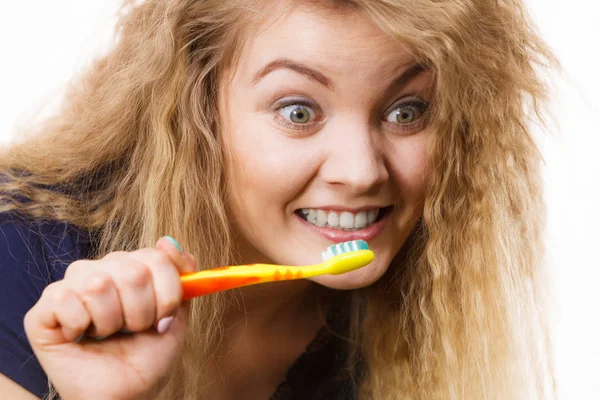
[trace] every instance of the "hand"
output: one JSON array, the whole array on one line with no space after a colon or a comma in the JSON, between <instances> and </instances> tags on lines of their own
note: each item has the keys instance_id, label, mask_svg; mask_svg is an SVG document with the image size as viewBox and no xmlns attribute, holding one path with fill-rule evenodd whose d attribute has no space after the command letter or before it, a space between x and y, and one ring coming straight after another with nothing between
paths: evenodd
<instances>
[{"instance_id":1,"label":"hand","mask_svg":"<svg viewBox=\"0 0 600 400\"><path fill-rule=\"evenodd\" d=\"M26 334L41 365L64 400L93 399L111 400L147 399L156 397L167 382L174 363L180 356L188 320L189 302L182 302L182 291L179 273L195 271L195 259L190 254L182 252L169 238L161 238L153 249L148 248L130 252L114 252L99 260L78 260L68 267L63 280L52 283L44 291L40 299L26 315L24 321ZM132 333L119 333L122 329Z\"/></svg>"}]
</instances>

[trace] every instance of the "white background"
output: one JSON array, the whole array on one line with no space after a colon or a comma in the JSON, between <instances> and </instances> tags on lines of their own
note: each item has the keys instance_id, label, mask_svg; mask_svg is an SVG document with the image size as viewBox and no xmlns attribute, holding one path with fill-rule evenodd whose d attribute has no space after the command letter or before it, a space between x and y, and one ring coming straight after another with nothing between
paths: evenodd
<instances>
[{"instance_id":1,"label":"white background","mask_svg":"<svg viewBox=\"0 0 600 400\"><path fill-rule=\"evenodd\" d=\"M600 190L600 37L600 2L593 0L526 0L544 37L560 58L566 71L563 76L552 76L555 88L552 107L555 121L550 133L538 130L539 140L546 162L545 176L549 223L547 240L555 285L554 308L555 341L559 395L562 400L600 399L600 233ZM16 127L31 117L41 103L56 101L64 84L90 57L109 44L118 0L37 0L33 1L3 1L0 6L0 143L9 141Z\"/></svg>"}]
</instances>

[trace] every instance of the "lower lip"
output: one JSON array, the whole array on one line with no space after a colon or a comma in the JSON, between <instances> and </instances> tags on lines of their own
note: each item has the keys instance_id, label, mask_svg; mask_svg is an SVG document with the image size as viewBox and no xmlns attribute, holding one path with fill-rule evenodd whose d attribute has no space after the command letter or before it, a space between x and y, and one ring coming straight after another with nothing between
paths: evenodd
<instances>
[{"instance_id":1,"label":"lower lip","mask_svg":"<svg viewBox=\"0 0 600 400\"><path fill-rule=\"evenodd\" d=\"M326 239L335 243L357 240L371 241L383 231L386 223L391 213L388 212L378 221L363 229L355 231L347 231L324 227L319 227L308 222L298 215L296 213L296 217L310 229Z\"/></svg>"}]
</instances>

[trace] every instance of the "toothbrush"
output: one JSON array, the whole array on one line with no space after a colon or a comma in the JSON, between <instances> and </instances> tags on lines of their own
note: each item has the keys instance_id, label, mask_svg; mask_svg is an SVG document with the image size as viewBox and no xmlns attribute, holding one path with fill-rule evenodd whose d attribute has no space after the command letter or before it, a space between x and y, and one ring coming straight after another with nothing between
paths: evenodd
<instances>
[{"instance_id":1,"label":"toothbrush","mask_svg":"<svg viewBox=\"0 0 600 400\"><path fill-rule=\"evenodd\" d=\"M373 261L374 253L368 248L368 244L362 240L355 240L331 245L322 254L323 263L307 266L290 266L267 264L253 264L223 267L186 274L180 277L184 294L182 299L187 300L199 296L235 288L262 283L286 280L303 279L326 274L339 275L363 267Z\"/></svg>"}]
</instances>

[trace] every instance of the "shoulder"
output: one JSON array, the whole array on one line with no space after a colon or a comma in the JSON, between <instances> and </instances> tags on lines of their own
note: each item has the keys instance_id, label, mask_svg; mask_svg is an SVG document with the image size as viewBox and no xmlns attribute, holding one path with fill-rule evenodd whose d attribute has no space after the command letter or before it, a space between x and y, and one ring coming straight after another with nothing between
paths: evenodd
<instances>
[{"instance_id":1,"label":"shoulder","mask_svg":"<svg viewBox=\"0 0 600 400\"><path fill-rule=\"evenodd\" d=\"M90 234L65 222L34 220L14 212L0 214L0 373L32 392L41 397L47 387L47 380L44 373L36 359L24 333L23 319L28 310L34 305L47 285L63 278L65 271L69 264L78 259L87 258L91 248Z\"/></svg>"},{"instance_id":2,"label":"shoulder","mask_svg":"<svg viewBox=\"0 0 600 400\"><path fill-rule=\"evenodd\" d=\"M90 234L68 223L57 221L35 220L14 212L0 214L0 277L5 278L16 275L24 275L29 279L36 281L44 286L55 280L61 279L67 266L76 259L87 258L91 251L91 245Z\"/></svg>"}]
</instances>

